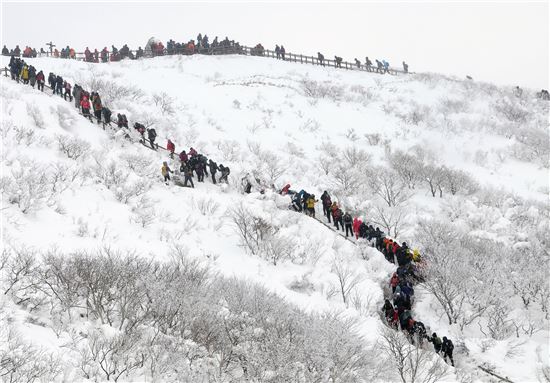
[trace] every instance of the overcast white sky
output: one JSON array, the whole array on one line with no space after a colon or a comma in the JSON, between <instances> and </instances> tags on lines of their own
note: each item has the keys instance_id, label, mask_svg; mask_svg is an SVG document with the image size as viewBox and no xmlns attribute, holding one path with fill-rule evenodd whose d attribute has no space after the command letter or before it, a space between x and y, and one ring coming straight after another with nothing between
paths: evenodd
<instances>
[{"instance_id":1,"label":"overcast white sky","mask_svg":"<svg viewBox=\"0 0 550 383\"><path fill-rule=\"evenodd\" d=\"M139 45L144 46L149 37L154 36L164 40L187 41L201 32L212 38L217 35L221 39L227 36L249 46L260 42L266 47L273 48L276 43L283 44L287 51L315 55L319 50L328 58L336 54L351 62L356 57L363 61L365 56L387 60L396 67L405 59L412 71L431 71L461 76L470 75L476 79L505 84L527 86L537 89L548 88L549 70L549 1L529 2L336 2L211 2L207 3L173 2L168 3L150 2L29 2L0 0L2 13L1 42L11 48L15 45L41 47L50 39L60 47L70 45L82 52L87 45L92 49L113 45L120 47L124 42L134 49Z\"/></svg>"}]
</instances>

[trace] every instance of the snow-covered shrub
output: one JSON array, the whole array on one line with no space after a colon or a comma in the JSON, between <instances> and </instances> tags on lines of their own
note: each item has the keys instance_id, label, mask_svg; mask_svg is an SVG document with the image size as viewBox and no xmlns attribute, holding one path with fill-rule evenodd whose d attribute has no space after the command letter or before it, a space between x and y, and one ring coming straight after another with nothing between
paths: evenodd
<instances>
[{"instance_id":1,"label":"snow-covered shrub","mask_svg":"<svg viewBox=\"0 0 550 383\"><path fill-rule=\"evenodd\" d=\"M435 164L427 164L421 169L422 178L425 183L428 187L434 198L439 190L439 196L442 197L443 195L443 191L447 177L447 170L444 166L440 166Z\"/></svg>"},{"instance_id":2,"label":"snow-covered shrub","mask_svg":"<svg viewBox=\"0 0 550 383\"><path fill-rule=\"evenodd\" d=\"M240 143L235 140L221 140L215 143L217 148L221 153L222 159L225 161L229 161L233 162L238 160L240 156Z\"/></svg>"},{"instance_id":3,"label":"snow-covered shrub","mask_svg":"<svg viewBox=\"0 0 550 383\"><path fill-rule=\"evenodd\" d=\"M132 213L131 220L139 224L143 228L144 228L150 225L156 220L157 216L155 206L151 200L145 195L141 195L141 196L133 205L131 209Z\"/></svg>"},{"instance_id":4,"label":"snow-covered shrub","mask_svg":"<svg viewBox=\"0 0 550 383\"><path fill-rule=\"evenodd\" d=\"M141 196L148 192L152 187L152 183L149 179L141 178L133 182L126 182L116 188L115 193L115 197L117 201L127 204L132 198Z\"/></svg>"},{"instance_id":5,"label":"snow-covered shrub","mask_svg":"<svg viewBox=\"0 0 550 383\"><path fill-rule=\"evenodd\" d=\"M54 193L61 193L70 188L73 183L77 180L81 173L81 168L75 165L70 166L62 162L57 162L49 166L49 179L51 183L52 191Z\"/></svg>"},{"instance_id":6,"label":"snow-covered shrub","mask_svg":"<svg viewBox=\"0 0 550 383\"><path fill-rule=\"evenodd\" d=\"M41 207L44 202L52 195L52 187L46 168L24 159L22 159L18 162L18 166L13 166L11 170L11 177L8 177L10 181L3 182L4 186L9 187L2 191L7 193L8 201L13 204L16 204L23 213L28 213Z\"/></svg>"},{"instance_id":7,"label":"snow-covered shrub","mask_svg":"<svg viewBox=\"0 0 550 383\"><path fill-rule=\"evenodd\" d=\"M334 85L326 82L322 83L311 79L303 78L299 83L303 94L307 97L315 99L323 98L327 98L334 101L337 101L341 99L344 93L344 88L341 86Z\"/></svg>"},{"instance_id":8,"label":"snow-covered shrub","mask_svg":"<svg viewBox=\"0 0 550 383\"><path fill-rule=\"evenodd\" d=\"M58 145L58 149L68 157L68 158L76 160L87 155L90 150L91 146L87 141L74 137L67 135L57 135L56 140Z\"/></svg>"},{"instance_id":9,"label":"snow-covered shrub","mask_svg":"<svg viewBox=\"0 0 550 383\"><path fill-rule=\"evenodd\" d=\"M22 126L14 126L15 135L14 138L18 146L22 145L29 146L33 144L37 139L37 135L35 129Z\"/></svg>"},{"instance_id":10,"label":"snow-covered shrub","mask_svg":"<svg viewBox=\"0 0 550 383\"><path fill-rule=\"evenodd\" d=\"M467 173L465 171L453 169L446 169L444 176L445 176L444 183L444 188L448 190L452 195L456 195L457 193L461 193L466 195L470 195L476 192L479 188L478 183Z\"/></svg>"},{"instance_id":11,"label":"snow-covered shrub","mask_svg":"<svg viewBox=\"0 0 550 383\"><path fill-rule=\"evenodd\" d=\"M317 120L309 118L309 119L300 125L299 129L302 131L311 133L315 133L319 130L320 126L320 124Z\"/></svg>"},{"instance_id":12,"label":"snow-covered shrub","mask_svg":"<svg viewBox=\"0 0 550 383\"><path fill-rule=\"evenodd\" d=\"M213 216L218 210L220 206L218 202L213 199L209 197L202 197L197 199L193 199L193 203L195 208L200 211L201 214L205 216Z\"/></svg>"},{"instance_id":13,"label":"snow-covered shrub","mask_svg":"<svg viewBox=\"0 0 550 383\"><path fill-rule=\"evenodd\" d=\"M372 146L377 146L379 143L381 139L381 135L378 133L367 133L364 135L367 140L368 144Z\"/></svg>"},{"instance_id":14,"label":"snow-covered shrub","mask_svg":"<svg viewBox=\"0 0 550 383\"><path fill-rule=\"evenodd\" d=\"M121 156L121 158L128 169L132 170L137 175L141 177L145 177L149 178L159 171L151 162L150 159L140 154L132 153L126 153Z\"/></svg>"},{"instance_id":15,"label":"snow-covered shrub","mask_svg":"<svg viewBox=\"0 0 550 383\"><path fill-rule=\"evenodd\" d=\"M269 236L273 236L279 230L274 225L265 218L257 215L255 212L248 208L241 202L228 211L229 216L236 230L240 237L241 245L252 254L256 255L260 253L263 241Z\"/></svg>"},{"instance_id":16,"label":"snow-covered shrub","mask_svg":"<svg viewBox=\"0 0 550 383\"><path fill-rule=\"evenodd\" d=\"M281 175L283 175L288 168L287 164L283 160L283 159L273 152L268 150L261 150L257 156L257 163L259 164L259 168L260 174L267 176L270 184L274 184Z\"/></svg>"},{"instance_id":17,"label":"snow-covered shrub","mask_svg":"<svg viewBox=\"0 0 550 383\"><path fill-rule=\"evenodd\" d=\"M0 344L0 376L4 382L24 382L47 381L55 381L59 378L63 371L62 363L59 357L47 350L42 348L38 348L23 339L22 335L18 333L3 314L0 314L0 318L3 324L0 328L0 338L2 341Z\"/></svg>"},{"instance_id":18,"label":"snow-covered shrub","mask_svg":"<svg viewBox=\"0 0 550 383\"><path fill-rule=\"evenodd\" d=\"M77 122L77 115L71 112L67 107L62 105L58 105L56 109L51 108L52 114L56 115L60 126L65 130L69 130L74 127Z\"/></svg>"},{"instance_id":19,"label":"snow-covered shrub","mask_svg":"<svg viewBox=\"0 0 550 383\"><path fill-rule=\"evenodd\" d=\"M174 103L174 99L169 95L165 92L161 92L153 94L151 99L155 106L157 106L162 114L163 115L167 115L169 116L175 114Z\"/></svg>"},{"instance_id":20,"label":"snow-covered shrub","mask_svg":"<svg viewBox=\"0 0 550 383\"><path fill-rule=\"evenodd\" d=\"M393 381L412 382L434 383L440 381L444 381L449 372L449 368L442 358L423 348L411 345L405 334L387 327L383 327L380 332L380 340L376 348L382 351L384 363L384 379Z\"/></svg>"},{"instance_id":21,"label":"snow-covered shrub","mask_svg":"<svg viewBox=\"0 0 550 383\"><path fill-rule=\"evenodd\" d=\"M42 129L45 127L45 123L43 115L39 108L36 104L30 103L26 103L27 113L30 117L34 124L37 128Z\"/></svg>"},{"instance_id":22,"label":"snow-covered shrub","mask_svg":"<svg viewBox=\"0 0 550 383\"><path fill-rule=\"evenodd\" d=\"M511 99L503 97L493 104L493 107L496 112L504 117L509 121L515 123L521 123L525 122L529 114L528 110L518 103L511 100Z\"/></svg>"},{"instance_id":23,"label":"snow-covered shrub","mask_svg":"<svg viewBox=\"0 0 550 383\"><path fill-rule=\"evenodd\" d=\"M396 206L391 207L380 204L374 204L369 210L368 216L372 222L388 235L394 238L398 238L405 228L408 219L407 208Z\"/></svg>"},{"instance_id":24,"label":"snow-covered shrub","mask_svg":"<svg viewBox=\"0 0 550 383\"><path fill-rule=\"evenodd\" d=\"M390 207L400 206L406 202L411 196L408 186L398 175L398 174L389 168L379 167L370 167L367 173L367 181L372 192L379 197Z\"/></svg>"},{"instance_id":25,"label":"snow-covered shrub","mask_svg":"<svg viewBox=\"0 0 550 383\"><path fill-rule=\"evenodd\" d=\"M550 144L548 138L548 132L547 128L543 129L531 127L518 129L515 135L516 140L519 144L514 145L512 148L513 155L517 158L524 161L536 161L541 165L547 168L550 166L548 160L550 153Z\"/></svg>"},{"instance_id":26,"label":"snow-covered shrub","mask_svg":"<svg viewBox=\"0 0 550 383\"><path fill-rule=\"evenodd\" d=\"M94 156L95 164L93 170L95 177L101 182L108 188L111 189L119 187L125 183L129 176L124 170L120 168L116 162L112 160L106 162L102 157L101 153L99 153Z\"/></svg>"},{"instance_id":27,"label":"snow-covered shrub","mask_svg":"<svg viewBox=\"0 0 550 383\"><path fill-rule=\"evenodd\" d=\"M331 271L337 276L337 289L342 300L345 305L348 306L351 294L359 283L363 280L363 276L357 272L357 268L350 263L349 259L345 258L342 254L337 253L333 259Z\"/></svg>"},{"instance_id":28,"label":"snow-covered shrub","mask_svg":"<svg viewBox=\"0 0 550 383\"><path fill-rule=\"evenodd\" d=\"M342 152L342 157L343 159L349 167L356 167L360 169L366 169L370 164L372 157L373 156L361 149L356 146L347 146Z\"/></svg>"},{"instance_id":29,"label":"snow-covered shrub","mask_svg":"<svg viewBox=\"0 0 550 383\"><path fill-rule=\"evenodd\" d=\"M389 162L391 166L397 173L401 179L410 189L414 189L416 185L422 178L422 170L424 166L423 160L414 154L410 154L397 150L392 153L389 158Z\"/></svg>"}]
</instances>

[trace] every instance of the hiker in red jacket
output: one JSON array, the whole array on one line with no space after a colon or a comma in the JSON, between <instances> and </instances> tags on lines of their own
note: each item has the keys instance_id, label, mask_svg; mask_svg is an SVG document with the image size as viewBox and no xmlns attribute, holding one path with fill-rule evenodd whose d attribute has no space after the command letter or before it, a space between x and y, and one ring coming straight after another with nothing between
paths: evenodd
<instances>
[{"instance_id":1,"label":"hiker in red jacket","mask_svg":"<svg viewBox=\"0 0 550 383\"><path fill-rule=\"evenodd\" d=\"M196 150L192 147L191 147L189 151L189 157L192 157L197 155L198 154Z\"/></svg>"},{"instance_id":2,"label":"hiker in red jacket","mask_svg":"<svg viewBox=\"0 0 550 383\"><path fill-rule=\"evenodd\" d=\"M37 86L38 84L38 89L42 91L42 92L44 91L45 77L42 71L40 71L36 76Z\"/></svg>"},{"instance_id":3,"label":"hiker in red jacket","mask_svg":"<svg viewBox=\"0 0 550 383\"><path fill-rule=\"evenodd\" d=\"M86 117L88 117L92 122L92 117L90 113L90 104L89 100L87 96L84 96L81 101L80 104L80 105L82 109L82 114Z\"/></svg>"},{"instance_id":4,"label":"hiker in red jacket","mask_svg":"<svg viewBox=\"0 0 550 383\"><path fill-rule=\"evenodd\" d=\"M179 158L182 163L186 163L188 160L188 156L185 150L184 150L179 154Z\"/></svg>"},{"instance_id":5,"label":"hiker in red jacket","mask_svg":"<svg viewBox=\"0 0 550 383\"><path fill-rule=\"evenodd\" d=\"M392 276L391 280L390 278L390 285L392 288L392 293L395 293L396 287L398 286L399 282L399 278L397 275L397 273L395 273Z\"/></svg>"},{"instance_id":6,"label":"hiker in red jacket","mask_svg":"<svg viewBox=\"0 0 550 383\"><path fill-rule=\"evenodd\" d=\"M175 149L175 145L169 138L166 147L166 148L170 153L170 158L173 159L173 157Z\"/></svg>"},{"instance_id":7,"label":"hiker in red jacket","mask_svg":"<svg viewBox=\"0 0 550 383\"><path fill-rule=\"evenodd\" d=\"M288 192L291 186L290 184L286 184L282 189L280 192L281 195L286 195Z\"/></svg>"},{"instance_id":8,"label":"hiker in red jacket","mask_svg":"<svg viewBox=\"0 0 550 383\"><path fill-rule=\"evenodd\" d=\"M362 220L357 217L355 217L353 221L353 231L355 234L357 240L359 237L359 232L361 224L362 224Z\"/></svg>"}]
</instances>

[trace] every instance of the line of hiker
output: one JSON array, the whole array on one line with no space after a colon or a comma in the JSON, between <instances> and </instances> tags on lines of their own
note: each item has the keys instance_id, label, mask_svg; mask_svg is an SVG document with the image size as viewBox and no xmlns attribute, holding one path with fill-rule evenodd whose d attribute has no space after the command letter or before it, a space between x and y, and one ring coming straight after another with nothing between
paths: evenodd
<instances>
[{"instance_id":1,"label":"line of hiker","mask_svg":"<svg viewBox=\"0 0 550 383\"><path fill-rule=\"evenodd\" d=\"M103 130L107 125L111 126L112 111L103 104L99 93L94 91L89 92L76 83L72 88L70 83L59 75L50 72L47 80L52 93L59 95L71 103L74 99L74 105L84 117L93 122L94 117L98 124L103 124ZM181 186L194 188L193 177L196 176L198 182L204 182L205 176L211 178L213 184L222 183L228 184L228 178L230 174L230 168L214 161L199 153L192 146L187 153L184 149L177 156L180 165L174 179L174 183ZM44 76L42 70L37 73L33 66L29 66L21 59L12 56L9 65L11 77L14 81L30 84L33 88L38 83L38 89L44 92ZM156 142L157 134L155 128L147 128L137 121L133 126L141 137L140 141L144 146L148 142L152 150L158 150L159 146ZM118 129L117 134L131 140L131 133L129 129L128 120L125 114L118 113L116 123ZM174 174L167 162L163 162L161 173L165 183L171 182L170 174ZM172 140L168 139L166 146L170 159L174 159L176 147Z\"/></svg>"},{"instance_id":2,"label":"line of hiker","mask_svg":"<svg viewBox=\"0 0 550 383\"><path fill-rule=\"evenodd\" d=\"M447 358L454 367L453 351L454 346L451 340L446 337L440 338L435 332L429 337L423 323L412 318L412 304L414 300L414 284L424 281L423 270L424 263L418 249L410 249L406 242L400 244L395 240L387 236L379 227L375 227L360 217L353 217L349 211L344 212L336 201L332 201L330 194L325 190L320 198L323 210L323 214L329 224L333 223L335 231L343 230L346 238L353 237L358 241L365 241L383 254L387 261L397 265L397 269L390 279L391 296L387 298L381 310L388 325L397 330L401 330L406 333L411 343L420 347L427 341L433 344L435 352L442 355L445 362ZM292 199L288 209L307 214L315 219L315 205L318 201L315 196L302 189L298 192L290 189L291 185L287 184L278 192L282 195L288 195Z\"/></svg>"},{"instance_id":3,"label":"line of hiker","mask_svg":"<svg viewBox=\"0 0 550 383\"><path fill-rule=\"evenodd\" d=\"M230 173L230 169L222 164L218 164L211 159L208 159L204 154L198 153L192 146L187 153L184 149L178 156L179 167L175 173L170 167L167 161L163 162L161 169L161 174L164 178L164 182L168 185L171 180L170 174L174 174L174 183L179 186L194 188L193 177L196 176L198 182L204 182L205 177L210 178L213 184L222 183L228 183L228 177ZM170 158L174 160L175 144L168 138L167 148L170 154ZM216 180L216 175L219 171L220 177Z\"/></svg>"},{"instance_id":4,"label":"line of hiker","mask_svg":"<svg viewBox=\"0 0 550 383\"><path fill-rule=\"evenodd\" d=\"M387 297L381 310L388 325L396 330L401 330L407 335L411 343L423 348L424 340L434 345L434 351L442 356L446 363L448 358L452 366L454 366L453 352L454 346L451 340L444 336L442 339L434 332L430 336L424 324L419 320L415 320L412 316L412 304L414 301L414 284L423 281L420 255L412 253L404 241L400 246L395 240L388 238L384 238L376 241L376 247L379 251L383 252L387 259L390 255L394 254L398 262L398 266L396 272L392 276L389 282L389 286L391 289L391 296Z\"/></svg>"},{"instance_id":5,"label":"line of hiker","mask_svg":"<svg viewBox=\"0 0 550 383\"><path fill-rule=\"evenodd\" d=\"M24 84L29 84L33 89L36 85L40 91L44 90L45 77L42 71L37 72L35 66L29 65L22 59L12 56L8 65L10 71L11 79L19 83L20 81Z\"/></svg>"}]
</instances>

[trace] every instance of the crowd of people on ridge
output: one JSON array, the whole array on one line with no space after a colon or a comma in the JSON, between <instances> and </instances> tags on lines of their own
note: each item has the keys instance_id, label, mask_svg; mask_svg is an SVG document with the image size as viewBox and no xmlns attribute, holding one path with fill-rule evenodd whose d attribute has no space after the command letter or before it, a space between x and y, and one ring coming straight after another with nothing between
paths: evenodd
<instances>
[{"instance_id":1,"label":"crowd of people on ridge","mask_svg":"<svg viewBox=\"0 0 550 383\"><path fill-rule=\"evenodd\" d=\"M195 40L191 39L187 43L177 42L171 39L165 45L161 41L153 42L149 48L151 56L182 54L188 55L200 53L205 54L236 54L243 53L243 47L237 42L226 37L220 42L217 36L210 42L207 35L199 33ZM146 56L146 52L141 46L133 52L125 43L122 48L118 49L112 44L110 51L106 46L100 52L95 48L93 52L87 46L84 52L84 61L97 63L101 62L105 63L111 61L115 62L126 58L131 59L138 59ZM365 69L370 72L389 73L390 69L389 64L386 60L378 61L375 68L367 57L365 61ZM51 55L57 58L76 58L75 50L68 46L60 51L56 48L52 50ZM286 60L286 51L283 45L276 44L274 51L277 59ZM265 56L265 49L260 42L249 51L252 56ZM21 56L21 51L18 45L15 49L10 50L4 45L2 55L8 55ZM27 46L23 53L24 57L37 57L37 50ZM343 58L335 55L334 66L342 68ZM318 52L317 57L320 65L326 66L324 56ZM403 61L403 71L408 74L408 65ZM356 68L361 68L361 62L355 57ZM40 55L48 55L42 47Z\"/></svg>"},{"instance_id":2,"label":"crowd of people on ridge","mask_svg":"<svg viewBox=\"0 0 550 383\"><path fill-rule=\"evenodd\" d=\"M332 201L330 194L325 190L320 198L324 216L329 224L333 224L336 231L342 230L346 238L353 237L359 241L363 240L383 254L388 262L396 264L397 268L390 280L391 295L385 301L381 311L388 325L397 330L402 330L408 337L412 344L422 345L425 340L433 344L435 352L442 355L445 361L449 360L452 366L454 366L453 352L454 346L451 340L446 337L440 338L435 332L429 337L425 325L420 321L413 319L411 310L414 297L414 284L423 281L423 262L418 249L410 249L406 242L400 244L395 240L387 236L379 227L375 227L359 217L353 217L349 211L344 212L336 201ZM315 204L320 201L314 195L304 190L296 191L290 189L291 185L287 184L278 192L282 195L288 195L291 200L289 208L297 212L302 212L315 218Z\"/></svg>"},{"instance_id":3,"label":"crowd of people on ridge","mask_svg":"<svg viewBox=\"0 0 550 383\"><path fill-rule=\"evenodd\" d=\"M94 91L90 92L77 84L73 86L60 76L50 72L47 80L52 93L56 94L70 102L74 101L74 105L84 117L93 122L94 117L98 124L103 124L103 130L107 125L111 126L112 111L103 104L99 93ZM204 182L205 176L210 177L213 184L222 183L228 183L228 178L230 174L230 168L214 161L199 153L192 146L187 153L184 149L176 156L180 164L175 182L178 186L190 187L194 188L193 177L196 176L198 182ZM30 85L34 88L38 83L38 90L44 91L45 78L42 70L37 73L34 67L18 57L11 56L9 67L12 80ZM141 137L140 141L144 146L148 142L152 150L158 150L159 146L156 142L157 134L154 128L148 128L136 121L133 126ZM128 120L125 114L118 113L116 123L118 130L123 137L131 139L131 133L129 129ZM170 174L174 173L165 160L161 168L161 174L166 184L171 180ZM169 153L170 158L174 159L176 147L172 140L168 138L166 149ZM217 173L221 175L217 178Z\"/></svg>"}]
</instances>

